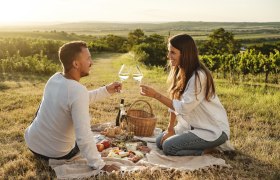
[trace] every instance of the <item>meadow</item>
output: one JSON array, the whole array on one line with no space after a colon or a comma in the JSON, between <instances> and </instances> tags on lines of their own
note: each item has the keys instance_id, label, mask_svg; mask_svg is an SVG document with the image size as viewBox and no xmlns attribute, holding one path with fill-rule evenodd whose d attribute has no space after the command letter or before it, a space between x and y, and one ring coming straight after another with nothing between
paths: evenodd
<instances>
[{"instance_id":1,"label":"meadow","mask_svg":"<svg viewBox=\"0 0 280 180\"><path fill-rule=\"evenodd\" d=\"M217 89L217 93L222 103L227 111L230 124L231 134L230 140L236 149L235 152L219 154L213 155L224 159L232 168L213 167L207 170L185 171L170 170L137 172L123 176L118 173L112 174L108 176L100 176L99 179L280 179L280 127L279 123L280 117L280 85L245 83L235 84L223 79L215 79ZM45 75L37 75L25 73L2 73L0 76L0 96L1 100L0 107L0 179L54 179L56 174L48 167L46 162L38 160L34 157L25 144L23 136L25 128L31 123L40 102L44 86L49 77ZM131 79L123 83L123 93L116 94L103 101L95 103L90 106L91 124L103 122L114 121L117 114L117 108L121 98L125 98L125 104L127 109L136 99L142 99L146 100L151 104L155 114L158 119L157 126L165 129L168 123L168 115L167 108L155 101L139 94L139 85ZM82 79L81 83L85 85L88 89L94 89L114 81L119 81L117 73L122 63L132 66L137 65L131 54L102 53L104 54L93 54L94 63L89 76ZM166 92L167 88L166 79L167 74L162 68L152 67L140 66L144 74L143 83L149 85L162 92Z\"/></svg>"}]
</instances>

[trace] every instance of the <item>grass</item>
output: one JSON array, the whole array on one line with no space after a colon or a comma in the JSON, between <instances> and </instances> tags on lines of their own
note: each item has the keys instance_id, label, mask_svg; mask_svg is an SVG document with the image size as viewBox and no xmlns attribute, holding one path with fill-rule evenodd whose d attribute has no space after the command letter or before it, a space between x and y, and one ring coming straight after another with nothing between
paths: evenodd
<instances>
[{"instance_id":1,"label":"grass","mask_svg":"<svg viewBox=\"0 0 280 180\"><path fill-rule=\"evenodd\" d=\"M236 149L236 153L219 154L214 156L223 158L233 168L224 168L216 167L206 170L199 170L191 172L183 172L172 169L168 170L155 170L151 169L144 172L136 172L132 174L127 174L123 176L119 174L112 174L109 176L101 176L100 179L279 179L280 161L280 128L279 124L280 116L280 95L279 86L258 86L242 84L233 84L225 80L216 80L217 93L228 114L231 131L231 140ZM44 86L49 77L14 73L16 74L0 74L0 95L1 99L0 108L0 179L51 179L55 178L54 172L48 167L46 162L37 160L27 148L25 144L23 136L25 128L30 124L40 102ZM127 109L135 99L143 99L149 102L158 118L157 126L165 128L168 122L168 115L167 108L160 104L156 101L139 95L139 87L131 78L123 84L124 93L114 95L103 101L90 105L90 111L92 118L91 124L100 122L111 121L115 119L117 112L117 108L121 98L125 98L125 102ZM102 86L118 79L117 73L122 63L134 65L133 56L130 54L97 54L93 55L94 61L90 76L82 79L81 83L88 87L88 89L92 89ZM141 66L144 74L143 83L150 85L166 94L167 85L165 84L166 75L161 68L148 68Z\"/></svg>"}]
</instances>

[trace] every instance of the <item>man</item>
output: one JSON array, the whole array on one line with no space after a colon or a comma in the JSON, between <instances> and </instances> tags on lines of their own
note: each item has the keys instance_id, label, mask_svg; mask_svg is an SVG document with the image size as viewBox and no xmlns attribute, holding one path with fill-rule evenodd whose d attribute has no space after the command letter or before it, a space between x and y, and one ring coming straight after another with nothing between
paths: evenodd
<instances>
[{"instance_id":1,"label":"man","mask_svg":"<svg viewBox=\"0 0 280 180\"><path fill-rule=\"evenodd\" d=\"M76 155L80 151L83 156L87 159L89 166L95 169L100 169L111 172L120 168L113 165L105 165L105 163L97 150L96 143L91 131L90 127L89 102L95 102L121 90L121 84L116 82L110 84L92 91L88 91L85 86L79 83L80 78L89 75L90 68L92 64L91 56L86 44L86 43L79 41L74 41L63 45L59 50L59 58L63 67L63 73L55 73L48 81L45 87L41 104L31 125L26 129L25 136L25 140L30 150L37 156L47 160L50 158L57 159L69 159Z\"/></svg>"}]
</instances>

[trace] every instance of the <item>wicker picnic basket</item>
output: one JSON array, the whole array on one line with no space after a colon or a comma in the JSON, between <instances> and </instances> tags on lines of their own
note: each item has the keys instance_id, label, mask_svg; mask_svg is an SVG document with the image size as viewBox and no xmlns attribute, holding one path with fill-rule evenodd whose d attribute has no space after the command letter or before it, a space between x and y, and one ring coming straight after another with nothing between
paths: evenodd
<instances>
[{"instance_id":1,"label":"wicker picnic basket","mask_svg":"<svg viewBox=\"0 0 280 180\"><path fill-rule=\"evenodd\" d=\"M142 136L147 137L152 136L155 128L157 119L153 113L152 107L151 106L147 101L143 100L137 100L133 102L127 111L127 116L128 124L132 125L134 134L137 136ZM133 109L133 106L138 103L141 103L139 102L143 102L145 103L149 106L150 112L147 112L143 110L137 109Z\"/></svg>"}]
</instances>

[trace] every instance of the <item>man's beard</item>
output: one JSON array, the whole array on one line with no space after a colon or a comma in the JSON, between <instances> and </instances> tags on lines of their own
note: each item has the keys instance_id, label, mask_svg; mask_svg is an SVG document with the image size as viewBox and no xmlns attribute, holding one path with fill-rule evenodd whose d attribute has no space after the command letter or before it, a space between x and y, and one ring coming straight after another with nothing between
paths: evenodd
<instances>
[{"instance_id":1,"label":"man's beard","mask_svg":"<svg viewBox=\"0 0 280 180\"><path fill-rule=\"evenodd\" d=\"M81 75L81 77L84 77L89 75L89 72L82 72Z\"/></svg>"},{"instance_id":2,"label":"man's beard","mask_svg":"<svg viewBox=\"0 0 280 180\"><path fill-rule=\"evenodd\" d=\"M90 73L89 74L91 66L89 66L89 70L86 72L81 72L81 77L84 77L89 75Z\"/></svg>"}]
</instances>

